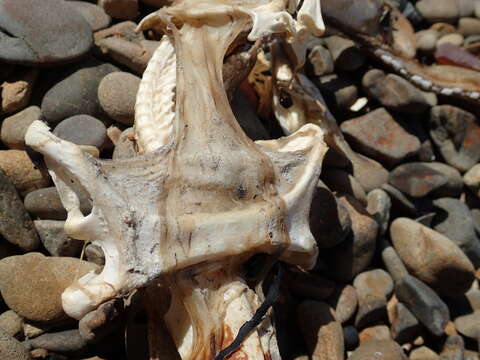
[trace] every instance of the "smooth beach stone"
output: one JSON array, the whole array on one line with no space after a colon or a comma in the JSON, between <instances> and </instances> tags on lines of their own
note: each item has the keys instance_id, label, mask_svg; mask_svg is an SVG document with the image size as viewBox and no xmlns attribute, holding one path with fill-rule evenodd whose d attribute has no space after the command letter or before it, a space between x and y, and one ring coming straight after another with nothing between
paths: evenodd
<instances>
[{"instance_id":1,"label":"smooth beach stone","mask_svg":"<svg viewBox=\"0 0 480 360\"><path fill-rule=\"evenodd\" d=\"M78 16L64 0L44 0L40 1L30 0L0 0L0 49L0 61L15 63L25 65L39 65L63 63L76 60L88 52L93 42L92 31L90 26L82 16Z\"/></svg>"},{"instance_id":2,"label":"smooth beach stone","mask_svg":"<svg viewBox=\"0 0 480 360\"><path fill-rule=\"evenodd\" d=\"M449 238L459 246L471 261L475 268L480 267L480 241L476 233L474 220L471 211L465 203L460 200L452 198L442 198L432 201L435 208L435 214L432 220L432 225L433 229Z\"/></svg>"},{"instance_id":3,"label":"smooth beach stone","mask_svg":"<svg viewBox=\"0 0 480 360\"><path fill-rule=\"evenodd\" d=\"M5 258L0 261L0 290L3 298L9 307L21 316L34 321L48 322L60 320L66 317L61 304L61 294L76 279L92 271L98 270L98 266L92 263L69 257L47 257L39 253L29 253L27 254Z\"/></svg>"},{"instance_id":4,"label":"smooth beach stone","mask_svg":"<svg viewBox=\"0 0 480 360\"><path fill-rule=\"evenodd\" d=\"M141 78L126 72L114 72L105 76L100 83L98 89L98 96L100 104L107 115L114 120L129 126L133 125L134 120L135 104L137 94Z\"/></svg>"},{"instance_id":5,"label":"smooth beach stone","mask_svg":"<svg viewBox=\"0 0 480 360\"><path fill-rule=\"evenodd\" d=\"M366 326L370 326L375 324L386 317L387 298L392 293L394 285L392 279L389 274L382 269L375 269L360 273L355 278L352 285L355 287L358 299L358 309L355 321L355 326L360 329Z\"/></svg>"},{"instance_id":6,"label":"smooth beach stone","mask_svg":"<svg viewBox=\"0 0 480 360\"><path fill-rule=\"evenodd\" d=\"M408 309L430 332L436 336L441 336L445 333L445 329L450 319L450 313L448 308L444 301L431 288L421 281L410 275L405 275L395 286L395 294L399 301L403 303Z\"/></svg>"},{"instance_id":7,"label":"smooth beach stone","mask_svg":"<svg viewBox=\"0 0 480 360\"><path fill-rule=\"evenodd\" d=\"M465 293L470 287L474 279L474 267L468 258L455 243L443 235L411 219L405 218L398 218L392 222L390 229L390 235L394 246L400 257L412 274L419 278L441 294L455 296Z\"/></svg>"},{"instance_id":8,"label":"smooth beach stone","mask_svg":"<svg viewBox=\"0 0 480 360\"><path fill-rule=\"evenodd\" d=\"M94 117L103 115L104 113L98 100L97 91L99 85L104 76L119 69L114 66L91 58L65 70L59 76L63 79L54 84L45 94L42 100L41 107L42 112L49 124L54 125L67 118L76 115L82 114L89 115Z\"/></svg>"},{"instance_id":9,"label":"smooth beach stone","mask_svg":"<svg viewBox=\"0 0 480 360\"><path fill-rule=\"evenodd\" d=\"M28 128L33 121L38 120L41 116L41 112L39 106L30 106L15 114L4 119L1 126L1 139L4 144L11 149L25 150L25 135Z\"/></svg>"},{"instance_id":10,"label":"smooth beach stone","mask_svg":"<svg viewBox=\"0 0 480 360\"><path fill-rule=\"evenodd\" d=\"M67 212L64 208L57 190L56 187L47 187L30 192L24 199L24 204L27 211L33 216L40 219L57 220L66 220L67 216ZM80 208L83 214L90 214L92 206L88 194L85 190L81 192L78 192L80 200Z\"/></svg>"},{"instance_id":11,"label":"smooth beach stone","mask_svg":"<svg viewBox=\"0 0 480 360\"><path fill-rule=\"evenodd\" d=\"M391 166L403 161L406 158L415 155L420 149L421 144L417 137L410 134L404 130L384 108L379 108L360 117L348 120L342 123L340 127L350 144L355 150L376 160L382 163Z\"/></svg>"},{"instance_id":12,"label":"smooth beach stone","mask_svg":"<svg viewBox=\"0 0 480 360\"><path fill-rule=\"evenodd\" d=\"M88 115L77 115L68 118L62 121L54 128L53 133L60 138L79 145L88 145L96 147L97 149L101 149L107 140L107 130L104 124L100 120Z\"/></svg>"},{"instance_id":13,"label":"smooth beach stone","mask_svg":"<svg viewBox=\"0 0 480 360\"><path fill-rule=\"evenodd\" d=\"M437 162L409 162L401 165L397 167L390 173L389 182L392 185L403 193L414 198L420 198L427 195L439 197L445 196L456 197L460 195L463 185L462 179L460 173L454 168L443 163Z\"/></svg>"},{"instance_id":14,"label":"smooth beach stone","mask_svg":"<svg viewBox=\"0 0 480 360\"><path fill-rule=\"evenodd\" d=\"M47 186L49 182L48 174L44 173L37 168L28 155L26 151L20 150L0 150L0 169L2 169L19 192L23 196L28 193L37 189Z\"/></svg>"},{"instance_id":15,"label":"smooth beach stone","mask_svg":"<svg viewBox=\"0 0 480 360\"><path fill-rule=\"evenodd\" d=\"M430 117L430 134L432 139L447 163L462 172L468 171L472 167L480 160L480 126L476 118L473 114L456 107L448 105L442 105L432 107Z\"/></svg>"},{"instance_id":16,"label":"smooth beach stone","mask_svg":"<svg viewBox=\"0 0 480 360\"><path fill-rule=\"evenodd\" d=\"M111 17L105 13L104 9L99 6L83 1L69 1L68 4L77 12L83 16L94 32L105 28L109 26L111 22Z\"/></svg>"},{"instance_id":17,"label":"smooth beach stone","mask_svg":"<svg viewBox=\"0 0 480 360\"><path fill-rule=\"evenodd\" d=\"M362 80L362 84L365 92L378 101L386 108L396 111L409 114L416 114L423 113L432 106L436 105L436 97L431 94L422 91L406 80L399 76L394 74L387 74L380 70L376 69L372 69L365 74Z\"/></svg>"}]
</instances>

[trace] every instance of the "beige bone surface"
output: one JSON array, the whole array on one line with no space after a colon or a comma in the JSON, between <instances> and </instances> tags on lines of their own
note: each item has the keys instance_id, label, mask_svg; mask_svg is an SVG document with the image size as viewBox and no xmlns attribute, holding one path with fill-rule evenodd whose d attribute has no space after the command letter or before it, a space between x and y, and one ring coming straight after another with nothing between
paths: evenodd
<instances>
[{"instance_id":1,"label":"beige bone surface","mask_svg":"<svg viewBox=\"0 0 480 360\"><path fill-rule=\"evenodd\" d=\"M64 229L72 237L93 242L102 247L107 261L101 274L88 274L67 288L61 297L66 314L78 319L107 300L160 280L166 283L173 295L172 306L167 317L167 324L183 359L210 359L234 337L241 325L250 318L258 305L258 299L240 277L239 267L250 256L259 252L281 254L281 259L306 268L312 267L316 260L317 248L307 222L313 190L317 182L326 148L322 130L315 125L307 124L289 136L276 140L253 142L243 133L231 111L222 81L222 62L229 45L241 31L251 26L251 40L277 32L286 32L293 42L299 31L321 32L323 24L321 18L303 14L296 23L285 8L288 4L282 1L260 2L246 7L241 2L181 1L146 18L140 27L155 27L165 30L171 38L160 45L167 54L164 60L154 55L140 87L135 128L142 155L132 159L99 160L82 151L80 147L55 137L44 123L34 121L26 135L26 143L43 155L69 215ZM246 359L263 359L271 356L271 341L254 331L235 354ZM88 192L93 202L92 213L82 215L75 190L79 186ZM175 61L176 72L173 76L172 65ZM302 6L312 6L306 0Z\"/></svg>"}]
</instances>

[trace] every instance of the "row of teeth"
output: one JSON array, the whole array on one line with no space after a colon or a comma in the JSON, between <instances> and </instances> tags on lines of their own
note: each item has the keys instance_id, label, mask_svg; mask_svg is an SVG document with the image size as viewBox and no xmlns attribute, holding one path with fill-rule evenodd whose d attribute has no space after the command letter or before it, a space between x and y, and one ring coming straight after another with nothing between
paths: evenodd
<instances>
[{"instance_id":1,"label":"row of teeth","mask_svg":"<svg viewBox=\"0 0 480 360\"><path fill-rule=\"evenodd\" d=\"M406 69L402 60L397 59L392 56L382 53L380 56L381 60L387 65L391 66L394 70L422 89L426 91L432 91L441 95L449 96L454 95L459 95L468 97L474 100L480 100L480 92L470 91L466 91L461 88L457 87L450 88L440 87L434 84L430 81L421 77L421 76L412 74Z\"/></svg>"}]
</instances>

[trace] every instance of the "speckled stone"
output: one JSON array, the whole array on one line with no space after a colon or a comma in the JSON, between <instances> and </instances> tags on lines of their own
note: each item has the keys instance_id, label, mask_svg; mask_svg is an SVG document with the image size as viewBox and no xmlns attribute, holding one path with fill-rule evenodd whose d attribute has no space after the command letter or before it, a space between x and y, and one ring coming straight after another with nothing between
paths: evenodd
<instances>
[{"instance_id":1,"label":"speckled stone","mask_svg":"<svg viewBox=\"0 0 480 360\"><path fill-rule=\"evenodd\" d=\"M3 360L31 360L32 358L29 351L22 345L22 343L13 337L4 330L0 328L0 358Z\"/></svg>"},{"instance_id":2,"label":"speckled stone","mask_svg":"<svg viewBox=\"0 0 480 360\"><path fill-rule=\"evenodd\" d=\"M124 72L113 72L103 78L98 88L98 97L101 105L106 114L116 121L129 126L133 125L135 108L136 97L141 79L138 77L132 74Z\"/></svg>"},{"instance_id":3,"label":"speckled stone","mask_svg":"<svg viewBox=\"0 0 480 360\"><path fill-rule=\"evenodd\" d=\"M61 305L61 293L77 278L82 276L91 271L97 270L98 266L92 263L69 257L46 257L39 253L29 253L27 254L5 258L0 261L0 291L7 305L18 314L30 320L46 322L60 320L66 316Z\"/></svg>"},{"instance_id":4,"label":"speckled stone","mask_svg":"<svg viewBox=\"0 0 480 360\"><path fill-rule=\"evenodd\" d=\"M7 176L22 196L30 192L44 187L49 184L49 180L48 175L43 173L38 169L35 166L25 151L21 150L0 150L0 169L4 171Z\"/></svg>"}]
</instances>

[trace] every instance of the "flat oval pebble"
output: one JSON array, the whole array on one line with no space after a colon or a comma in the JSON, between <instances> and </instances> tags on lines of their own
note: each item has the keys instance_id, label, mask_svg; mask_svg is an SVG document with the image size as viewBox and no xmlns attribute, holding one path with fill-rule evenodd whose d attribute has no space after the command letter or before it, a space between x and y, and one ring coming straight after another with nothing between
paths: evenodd
<instances>
[{"instance_id":1,"label":"flat oval pebble","mask_svg":"<svg viewBox=\"0 0 480 360\"><path fill-rule=\"evenodd\" d=\"M0 261L0 290L4 300L10 308L20 315L30 320L46 322L60 320L66 316L61 305L61 293L76 279L91 271L97 270L98 266L92 263L69 257L46 257L39 253L29 253L27 254L5 258Z\"/></svg>"},{"instance_id":2,"label":"flat oval pebble","mask_svg":"<svg viewBox=\"0 0 480 360\"><path fill-rule=\"evenodd\" d=\"M413 220L406 218L398 218L392 222L390 229L390 235L395 249L407 267L416 277L425 282L440 294L454 296L465 293L470 287L474 279L474 268L471 262L455 243L443 235Z\"/></svg>"},{"instance_id":3,"label":"flat oval pebble","mask_svg":"<svg viewBox=\"0 0 480 360\"><path fill-rule=\"evenodd\" d=\"M103 109L112 119L129 126L133 125L135 108L136 97L141 79L135 75L125 72L113 72L103 78L98 88L98 98Z\"/></svg>"},{"instance_id":4,"label":"flat oval pebble","mask_svg":"<svg viewBox=\"0 0 480 360\"><path fill-rule=\"evenodd\" d=\"M103 63L93 59L90 59L67 69L59 75L62 79L49 89L43 97L41 105L42 113L50 124L56 124L69 117L80 114L86 114L94 117L103 115L103 111L99 103L97 93L98 86L103 77L112 72L119 70L114 66L107 63Z\"/></svg>"},{"instance_id":5,"label":"flat oval pebble","mask_svg":"<svg viewBox=\"0 0 480 360\"><path fill-rule=\"evenodd\" d=\"M26 65L63 63L76 60L88 52L93 43L92 32L91 28L82 16L78 16L65 1L59 0L0 0L0 50L0 60L8 62Z\"/></svg>"},{"instance_id":6,"label":"flat oval pebble","mask_svg":"<svg viewBox=\"0 0 480 360\"><path fill-rule=\"evenodd\" d=\"M104 124L100 120L88 115L76 115L62 121L54 128L53 133L60 138L79 145L89 145L101 149L107 139L107 130Z\"/></svg>"},{"instance_id":7,"label":"flat oval pebble","mask_svg":"<svg viewBox=\"0 0 480 360\"><path fill-rule=\"evenodd\" d=\"M87 2L81 1L68 1L68 4L85 19L91 28L94 32L105 28L109 26L111 22L111 17L99 6Z\"/></svg>"}]
</instances>

